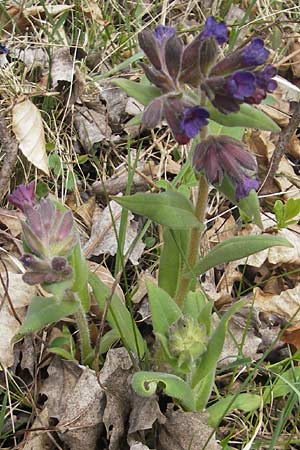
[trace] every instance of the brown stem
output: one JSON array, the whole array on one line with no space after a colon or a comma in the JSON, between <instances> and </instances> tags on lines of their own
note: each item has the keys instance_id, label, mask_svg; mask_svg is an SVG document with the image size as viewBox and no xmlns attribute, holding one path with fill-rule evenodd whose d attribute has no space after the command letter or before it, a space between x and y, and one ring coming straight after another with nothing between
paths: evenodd
<instances>
[{"instance_id":1,"label":"brown stem","mask_svg":"<svg viewBox=\"0 0 300 450\"><path fill-rule=\"evenodd\" d=\"M9 132L5 124L5 115L3 111L0 111L0 142L2 145L2 151L6 154L0 173L0 199L2 199L7 189L8 184L10 180L12 172L15 166L17 159L18 145L17 141Z\"/></svg>"},{"instance_id":2,"label":"brown stem","mask_svg":"<svg viewBox=\"0 0 300 450\"><path fill-rule=\"evenodd\" d=\"M287 149L288 145L296 130L299 125L300 119L300 103L292 102L291 105L291 109L292 115L289 123L287 127L281 131L276 147L273 154L268 172L266 177L260 188L260 193L268 193L273 182L274 178L279 166L281 160Z\"/></svg>"}]
</instances>

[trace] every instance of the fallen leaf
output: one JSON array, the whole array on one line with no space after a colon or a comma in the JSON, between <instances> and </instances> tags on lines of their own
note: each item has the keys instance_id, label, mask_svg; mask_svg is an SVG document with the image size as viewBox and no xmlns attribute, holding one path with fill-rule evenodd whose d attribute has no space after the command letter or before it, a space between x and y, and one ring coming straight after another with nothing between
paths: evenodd
<instances>
[{"instance_id":1,"label":"fallen leaf","mask_svg":"<svg viewBox=\"0 0 300 450\"><path fill-rule=\"evenodd\" d=\"M115 283L115 279L109 270L105 267L96 263L90 261L89 264L89 269L98 276L103 283L111 289ZM125 297L122 289L118 283L115 289L115 293L124 304L126 303Z\"/></svg>"},{"instance_id":2,"label":"fallen leaf","mask_svg":"<svg viewBox=\"0 0 300 450\"><path fill-rule=\"evenodd\" d=\"M92 223L92 219L95 206L95 198L94 196L87 199L89 200L83 203L83 204L76 208L76 214L81 218L88 229L89 230L91 229Z\"/></svg>"},{"instance_id":3,"label":"fallen leaf","mask_svg":"<svg viewBox=\"0 0 300 450\"><path fill-rule=\"evenodd\" d=\"M70 450L80 450L84 449L95 450L97 441L101 434L102 426L103 413L105 405L105 395L103 390L99 384L95 372L88 368L80 366L74 362L62 360L55 357L48 369L49 376L43 383L39 393L47 396L47 400L45 408L47 412L48 422L53 418L57 421L56 429L61 440L67 445Z\"/></svg>"},{"instance_id":4,"label":"fallen leaf","mask_svg":"<svg viewBox=\"0 0 300 450\"><path fill-rule=\"evenodd\" d=\"M132 392L130 385L130 380L133 373L132 363L126 348L110 349L107 354L104 366L100 374L100 381L101 385L105 391L106 397L106 406L103 417L103 421L105 425L109 439L109 450L118 450L122 447L121 442L125 440L125 424L127 423L130 411Z\"/></svg>"},{"instance_id":5,"label":"fallen leaf","mask_svg":"<svg viewBox=\"0 0 300 450\"><path fill-rule=\"evenodd\" d=\"M213 430L214 429L207 424L208 414L206 413L198 413L177 411L171 413L167 418L166 423L160 426L158 438L159 441L158 450L199 450L203 448L206 443L206 449L213 450L220 450L221 446L217 442Z\"/></svg>"},{"instance_id":6,"label":"fallen leaf","mask_svg":"<svg viewBox=\"0 0 300 450\"><path fill-rule=\"evenodd\" d=\"M52 82L52 87L55 88L61 80L62 82L72 83L74 75L74 70L75 70L71 56L70 51L68 47L55 47L52 58L51 69L51 73L50 71Z\"/></svg>"},{"instance_id":7,"label":"fallen leaf","mask_svg":"<svg viewBox=\"0 0 300 450\"><path fill-rule=\"evenodd\" d=\"M49 58L47 54L45 49L40 47L32 48L30 47L25 49L23 48L14 48L10 49L10 55L14 58L18 59L24 63L28 70L32 70L39 67L46 70L49 65Z\"/></svg>"},{"instance_id":8,"label":"fallen leaf","mask_svg":"<svg viewBox=\"0 0 300 450\"><path fill-rule=\"evenodd\" d=\"M86 152L90 151L94 144L98 144L104 140L109 140L111 136L111 130L107 123L106 114L104 109L97 111L93 109L89 109L85 106L76 106L76 111L74 115L74 125L77 132L79 140L83 148Z\"/></svg>"},{"instance_id":9,"label":"fallen leaf","mask_svg":"<svg viewBox=\"0 0 300 450\"><path fill-rule=\"evenodd\" d=\"M125 116L125 110L127 103L128 96L124 91L112 84L108 84L103 88L101 90L101 97L106 103L107 113L110 126L118 131L121 123Z\"/></svg>"},{"instance_id":10,"label":"fallen leaf","mask_svg":"<svg viewBox=\"0 0 300 450\"><path fill-rule=\"evenodd\" d=\"M12 122L13 130L18 141L20 149L27 159L36 167L49 175L48 162L45 143L44 129L41 114L37 107L28 99L15 104L12 111Z\"/></svg>"},{"instance_id":11,"label":"fallen leaf","mask_svg":"<svg viewBox=\"0 0 300 450\"><path fill-rule=\"evenodd\" d=\"M21 220L19 220L23 218L23 214L18 211L15 211L9 210L5 208L0 208L0 223L4 224L14 237L16 237L20 235L22 231Z\"/></svg>"},{"instance_id":12,"label":"fallen leaf","mask_svg":"<svg viewBox=\"0 0 300 450\"><path fill-rule=\"evenodd\" d=\"M272 313L276 314L280 317L283 317L286 321L290 321L292 324L300 320L300 286L298 283L294 288L285 290L278 295L269 294L258 288L254 288L254 304L257 309L262 312L268 313Z\"/></svg>"},{"instance_id":13,"label":"fallen leaf","mask_svg":"<svg viewBox=\"0 0 300 450\"><path fill-rule=\"evenodd\" d=\"M103 211L96 207L94 213L90 240L84 245L85 256L105 254L115 255L118 249L117 242L111 216L112 213L115 225L117 231L119 231L122 207L115 202L111 200L109 209L108 205ZM124 246L124 250L123 254L125 255L133 242L136 238L138 233L138 222L133 220L133 214L129 211ZM131 253L129 258L134 265L138 265L138 261L143 252L145 246L140 240L135 246Z\"/></svg>"},{"instance_id":14,"label":"fallen leaf","mask_svg":"<svg viewBox=\"0 0 300 450\"><path fill-rule=\"evenodd\" d=\"M5 367L11 367L14 361L12 339L18 331L21 325L12 312L7 299L5 296L5 291L1 282L0 284L0 297L2 300L0 304L0 362ZM29 304L31 299L36 294L36 287L30 286L23 282L21 274L16 274L8 271L8 294L15 310L21 322L25 317L27 304ZM2 272L1 276L6 284L6 274Z\"/></svg>"},{"instance_id":15,"label":"fallen leaf","mask_svg":"<svg viewBox=\"0 0 300 450\"><path fill-rule=\"evenodd\" d=\"M130 450L150 450L149 447L141 443L135 443L130 446Z\"/></svg>"}]
</instances>

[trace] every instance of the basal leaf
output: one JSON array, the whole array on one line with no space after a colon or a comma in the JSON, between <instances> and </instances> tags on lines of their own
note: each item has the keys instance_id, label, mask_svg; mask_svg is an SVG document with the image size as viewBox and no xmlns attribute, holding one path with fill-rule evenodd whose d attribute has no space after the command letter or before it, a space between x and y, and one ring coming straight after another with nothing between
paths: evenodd
<instances>
[{"instance_id":1,"label":"basal leaf","mask_svg":"<svg viewBox=\"0 0 300 450\"><path fill-rule=\"evenodd\" d=\"M77 302L69 300L64 300L59 302L53 297L45 297L36 296L32 300L29 306L26 317L20 329L16 338L18 339L25 334L37 331L50 324L58 321L66 317L75 313L78 309L79 305Z\"/></svg>"},{"instance_id":2,"label":"basal leaf","mask_svg":"<svg viewBox=\"0 0 300 450\"><path fill-rule=\"evenodd\" d=\"M264 234L259 236L237 236L229 239L217 245L204 257L200 261L193 270L193 274L199 275L204 273L210 269L219 265L243 258L268 248L276 246L282 246L291 247L292 245L289 241L281 237L274 235L268 235Z\"/></svg>"},{"instance_id":3,"label":"basal leaf","mask_svg":"<svg viewBox=\"0 0 300 450\"><path fill-rule=\"evenodd\" d=\"M240 111L236 113L223 114L216 109L212 104L208 104L206 107L209 113L212 120L218 123L227 127L241 127L256 128L264 130L276 132L280 132L280 127L270 118L266 114L259 110L247 104L242 104L240 107Z\"/></svg>"},{"instance_id":4,"label":"basal leaf","mask_svg":"<svg viewBox=\"0 0 300 450\"><path fill-rule=\"evenodd\" d=\"M142 337L130 313L124 304L115 293L112 297L108 311L107 320L112 328L117 330L125 345L139 356L143 356L145 349L145 345ZM89 272L89 284L91 285L93 293L101 311L103 311L110 296L110 290L99 278L96 274Z\"/></svg>"},{"instance_id":5,"label":"basal leaf","mask_svg":"<svg viewBox=\"0 0 300 450\"><path fill-rule=\"evenodd\" d=\"M187 409L194 412L195 404L192 390L187 383L177 376L172 374L156 372L145 372L141 371L134 374L132 381L133 388L138 395L146 397L155 394L157 387L160 386L167 395L176 399Z\"/></svg>"},{"instance_id":6,"label":"basal leaf","mask_svg":"<svg viewBox=\"0 0 300 450\"><path fill-rule=\"evenodd\" d=\"M123 90L130 96L134 98L141 103L146 106L156 97L160 95L160 90L157 88L155 86L140 82L136 82L134 81L121 78L117 78L113 80L114 85L115 84Z\"/></svg>"},{"instance_id":7,"label":"basal leaf","mask_svg":"<svg viewBox=\"0 0 300 450\"><path fill-rule=\"evenodd\" d=\"M174 300L162 289L158 287L152 282L146 282L149 299L153 328L154 332L162 335L166 335L170 326L182 315L181 311Z\"/></svg>"},{"instance_id":8,"label":"basal leaf","mask_svg":"<svg viewBox=\"0 0 300 450\"><path fill-rule=\"evenodd\" d=\"M194 214L194 208L191 202L181 193L174 191L168 191L161 193L137 193L131 196L113 197L114 200L122 206L137 214L143 215L160 224L173 229L198 228L203 229L203 224L200 223Z\"/></svg>"},{"instance_id":9,"label":"basal leaf","mask_svg":"<svg viewBox=\"0 0 300 450\"><path fill-rule=\"evenodd\" d=\"M227 397L223 398L215 403L211 406L207 408L209 415L208 421L209 425L215 428L226 414L227 414L235 409L241 410L245 412L249 412L259 408L261 403L261 396L254 394L242 393L236 396L232 395L228 395Z\"/></svg>"}]
</instances>

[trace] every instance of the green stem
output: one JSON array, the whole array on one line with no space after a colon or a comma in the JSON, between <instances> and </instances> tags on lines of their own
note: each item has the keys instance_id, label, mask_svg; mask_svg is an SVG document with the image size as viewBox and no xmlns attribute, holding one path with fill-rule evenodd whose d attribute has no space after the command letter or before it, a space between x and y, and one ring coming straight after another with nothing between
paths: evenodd
<instances>
[{"instance_id":1,"label":"green stem","mask_svg":"<svg viewBox=\"0 0 300 450\"><path fill-rule=\"evenodd\" d=\"M92 359L93 351L90 341L90 336L88 324L86 316L80 301L77 297L77 299L80 305L79 309L75 315L76 322L79 333L80 338L81 358L81 362L84 364L88 364L91 359Z\"/></svg>"},{"instance_id":2,"label":"green stem","mask_svg":"<svg viewBox=\"0 0 300 450\"><path fill-rule=\"evenodd\" d=\"M179 282L176 293L175 300L179 307L183 307L184 300L189 290L191 279L185 274L192 269L197 261L199 253L200 240L202 231L197 228L193 228L191 231L189 246L187 257ZM197 198L195 208L195 214L198 220L202 223L204 222L206 212L209 188L207 181L205 176L201 175L199 180ZM207 137L208 130L205 126L200 132L201 141ZM206 102L206 97L202 96L200 105L205 106Z\"/></svg>"},{"instance_id":3,"label":"green stem","mask_svg":"<svg viewBox=\"0 0 300 450\"><path fill-rule=\"evenodd\" d=\"M194 228L191 230L191 234L186 262L182 272L183 274L180 279L175 298L175 300L179 307L182 308L185 297L189 290L191 279L185 274L192 269L196 264L199 252L199 248L201 235L201 230L200 232L198 228ZM199 181L198 194L195 209L195 214L199 221L204 222L207 203L209 187L205 177L201 176Z\"/></svg>"}]
</instances>

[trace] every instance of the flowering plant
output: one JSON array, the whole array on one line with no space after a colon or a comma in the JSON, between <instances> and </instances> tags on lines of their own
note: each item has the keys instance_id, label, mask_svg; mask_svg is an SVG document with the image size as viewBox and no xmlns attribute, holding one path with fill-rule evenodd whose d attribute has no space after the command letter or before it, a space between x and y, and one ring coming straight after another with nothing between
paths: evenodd
<instances>
[{"instance_id":1,"label":"flowering plant","mask_svg":"<svg viewBox=\"0 0 300 450\"><path fill-rule=\"evenodd\" d=\"M245 304L244 300L234 303L214 329L212 322L213 303L203 293L197 277L217 265L241 258L275 245L290 245L286 240L275 236L240 236L222 242L205 255L199 255L199 244L205 225L205 216L209 193L209 183L223 192L260 225L259 206L256 191L259 185L256 161L236 135L236 127L253 126L278 131L277 125L261 112L250 106L259 102L275 89L276 83L273 79L276 70L267 62L269 53L261 39L255 38L247 45L218 61L218 46L227 43L228 33L225 24L209 17L202 32L189 44L184 46L172 27L158 26L154 32L146 30L139 34L139 43L152 65L141 64L150 83L137 83L127 80L117 80L118 84L147 105L140 121L152 129L165 119L179 145L184 145L195 139L194 151L188 160L199 182L196 204L178 190L178 185L170 183L164 193L144 193L114 198L119 204L160 224L163 229L163 246L159 263L158 285L148 282L147 287L154 333L156 340L156 350L150 369L155 367L158 371L148 371L149 367L144 359L146 345L125 304L101 282L97 275L88 271L87 263L82 253L71 212L49 198L36 201L33 183L18 188L9 198L10 202L23 211L26 220L22 223L24 254L21 259L26 270L23 279L30 284L40 284L52 297L35 297L30 305L26 319L21 328L20 335L37 330L46 325L74 313L80 337L82 362L98 368L100 354L119 338L130 352L138 357L140 370L134 375L132 383L137 393L148 396L154 393L158 384L185 409L198 412L205 408L212 389L218 359L222 350L229 318ZM90 307L90 292L92 292L101 310L106 312L111 329L106 335L106 344L100 345L100 338L92 346L86 314ZM216 123L223 125L224 133L211 133Z\"/></svg>"},{"instance_id":2,"label":"flowering plant","mask_svg":"<svg viewBox=\"0 0 300 450\"><path fill-rule=\"evenodd\" d=\"M242 139L244 127L260 128L279 132L278 126L262 112L252 106L258 104L276 89L275 68L267 62L271 53L266 49L262 39L255 37L247 44L220 59L219 47L227 43L229 34L225 24L210 16L206 21L202 32L185 46L172 27L159 25L154 31L144 30L138 36L139 44L151 64L140 63L150 84L121 79L114 81L129 94L145 104L145 108L140 118L142 124L148 128L156 128L163 120L167 123L177 143L182 146L192 142L188 164L192 167L198 180L198 197L194 206L179 190L180 186L170 184L165 192L140 194L116 198L117 203L138 214L142 214L163 226L163 248L160 259L158 286L148 283L148 292L153 326L158 348L154 361L156 368L169 367L168 372L137 372L133 379L133 388L141 395L152 395L159 383L167 394L174 397L188 410L201 411L205 407L211 392L217 363L223 346L228 321L232 314L244 305L244 301L235 302L221 320L217 328L213 329L211 318L212 302L206 298L195 278L216 265L241 258L278 243L275 236L237 236L218 245L206 255L199 256L199 244L203 231L210 184L220 190L250 218L262 227L256 190L259 186L256 159L237 136ZM223 130L216 135L215 129Z\"/></svg>"}]
</instances>

